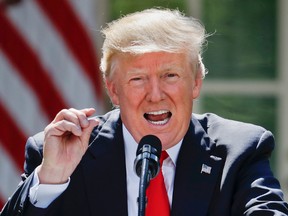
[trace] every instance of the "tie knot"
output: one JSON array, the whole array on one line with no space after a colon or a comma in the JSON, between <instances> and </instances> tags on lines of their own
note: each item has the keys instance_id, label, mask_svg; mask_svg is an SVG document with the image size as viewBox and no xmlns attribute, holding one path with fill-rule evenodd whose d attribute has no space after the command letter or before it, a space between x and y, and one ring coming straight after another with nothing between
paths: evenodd
<instances>
[{"instance_id":1,"label":"tie knot","mask_svg":"<svg viewBox=\"0 0 288 216\"><path fill-rule=\"evenodd\" d=\"M162 166L164 160L169 156L167 152L166 151L162 151L161 153L160 160L160 166Z\"/></svg>"}]
</instances>

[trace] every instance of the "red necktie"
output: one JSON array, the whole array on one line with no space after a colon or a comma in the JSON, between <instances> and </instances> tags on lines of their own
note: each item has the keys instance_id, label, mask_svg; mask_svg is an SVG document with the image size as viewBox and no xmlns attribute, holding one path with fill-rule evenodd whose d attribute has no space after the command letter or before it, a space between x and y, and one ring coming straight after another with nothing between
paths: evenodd
<instances>
[{"instance_id":1,"label":"red necktie","mask_svg":"<svg viewBox=\"0 0 288 216\"><path fill-rule=\"evenodd\" d=\"M147 203L146 212L145 216L169 216L170 214L170 207L167 193L164 181L162 170L162 164L164 160L168 157L168 155L166 151L162 151L160 159L160 170L158 175L153 179L150 182L146 192L147 198Z\"/></svg>"}]
</instances>

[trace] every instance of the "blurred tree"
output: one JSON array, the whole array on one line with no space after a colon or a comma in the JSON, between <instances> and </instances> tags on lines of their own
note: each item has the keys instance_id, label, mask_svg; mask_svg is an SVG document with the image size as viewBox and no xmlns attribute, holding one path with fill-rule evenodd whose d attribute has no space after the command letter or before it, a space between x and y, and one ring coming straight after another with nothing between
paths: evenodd
<instances>
[{"instance_id":1,"label":"blurred tree","mask_svg":"<svg viewBox=\"0 0 288 216\"><path fill-rule=\"evenodd\" d=\"M252 79L273 79L277 77L276 66L276 15L277 1L249 0L204 0L203 3L202 19L205 24L207 31L215 34L207 40L209 40L208 52L205 53L205 64L211 72L207 78L227 79L236 78L241 79L245 78Z\"/></svg>"},{"instance_id":2,"label":"blurred tree","mask_svg":"<svg viewBox=\"0 0 288 216\"><path fill-rule=\"evenodd\" d=\"M153 7L162 7L176 9L176 8L186 13L187 6L185 0L132 0L134 1L128 0L111 0L110 3L111 7L111 11L110 18L112 20L119 18L122 15L133 12Z\"/></svg>"}]
</instances>

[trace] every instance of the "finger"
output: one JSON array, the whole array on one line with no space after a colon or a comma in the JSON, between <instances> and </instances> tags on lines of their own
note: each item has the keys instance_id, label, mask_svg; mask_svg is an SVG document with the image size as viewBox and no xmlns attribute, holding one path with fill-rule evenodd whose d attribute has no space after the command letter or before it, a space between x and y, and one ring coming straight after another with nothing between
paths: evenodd
<instances>
[{"instance_id":1,"label":"finger","mask_svg":"<svg viewBox=\"0 0 288 216\"><path fill-rule=\"evenodd\" d=\"M70 121L77 125L81 125L80 124L79 120L77 116L73 111L73 109L71 112L71 109L67 110L69 109L64 109L60 111L56 116L52 122L52 123L56 123L60 121L65 120Z\"/></svg>"},{"instance_id":2,"label":"finger","mask_svg":"<svg viewBox=\"0 0 288 216\"><path fill-rule=\"evenodd\" d=\"M91 132L90 133L92 132L93 128L95 128L98 124L99 126L99 120L95 118L90 118L91 119L88 119L89 123L89 127L86 129Z\"/></svg>"},{"instance_id":3,"label":"finger","mask_svg":"<svg viewBox=\"0 0 288 216\"><path fill-rule=\"evenodd\" d=\"M63 115L64 119L74 122L75 124L79 124L82 128L85 128L89 126L89 124L88 117L95 113L95 109L93 108L88 108L80 110L74 109L75 108L71 108L68 110L63 112Z\"/></svg>"},{"instance_id":4,"label":"finger","mask_svg":"<svg viewBox=\"0 0 288 216\"><path fill-rule=\"evenodd\" d=\"M89 123L86 112L85 113L85 109L83 110L79 110L72 108L68 110L73 113L73 114L77 116L77 119L79 123L80 127L85 128L89 126Z\"/></svg>"},{"instance_id":5,"label":"finger","mask_svg":"<svg viewBox=\"0 0 288 216\"><path fill-rule=\"evenodd\" d=\"M87 118L88 117L92 116L94 114L96 110L93 108L87 108L79 110L83 112L86 114Z\"/></svg>"},{"instance_id":6,"label":"finger","mask_svg":"<svg viewBox=\"0 0 288 216\"><path fill-rule=\"evenodd\" d=\"M86 127L90 124L89 123L87 119L87 116L85 112L86 112L89 114L90 114L89 112L85 110L85 111L78 110L73 108L69 108L71 109L64 109L62 110L58 113L53 121L53 123L55 123L59 121L65 120L73 122L75 124L85 128Z\"/></svg>"},{"instance_id":7,"label":"finger","mask_svg":"<svg viewBox=\"0 0 288 216\"><path fill-rule=\"evenodd\" d=\"M95 113L95 109L93 108L88 108L80 110L79 110L72 108L70 109L68 109L72 112L77 115L81 127L84 128L88 127L89 125L88 117Z\"/></svg>"},{"instance_id":8,"label":"finger","mask_svg":"<svg viewBox=\"0 0 288 216\"><path fill-rule=\"evenodd\" d=\"M81 136L82 134L82 130L80 126L80 125L74 123L70 121L64 120L48 125L45 129L45 132L46 136L61 136L65 133L67 132L71 132L73 135L77 136Z\"/></svg>"},{"instance_id":9,"label":"finger","mask_svg":"<svg viewBox=\"0 0 288 216\"><path fill-rule=\"evenodd\" d=\"M92 130L99 124L99 120L95 119L97 118L92 118L90 119L89 120L89 126L87 128L83 129L83 133L82 138L83 136L83 142L87 144L88 147L88 141L89 141Z\"/></svg>"}]
</instances>

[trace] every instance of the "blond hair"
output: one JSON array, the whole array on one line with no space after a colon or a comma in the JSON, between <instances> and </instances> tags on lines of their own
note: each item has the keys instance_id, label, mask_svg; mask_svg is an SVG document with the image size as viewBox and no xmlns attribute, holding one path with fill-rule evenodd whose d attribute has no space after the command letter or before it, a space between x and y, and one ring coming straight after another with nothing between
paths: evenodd
<instances>
[{"instance_id":1,"label":"blond hair","mask_svg":"<svg viewBox=\"0 0 288 216\"><path fill-rule=\"evenodd\" d=\"M123 53L136 54L134 55L154 52L160 52L179 53L186 52L197 71L201 71L203 79L205 77L206 71L201 58L202 51L206 38L205 29L199 21L193 18L186 16L177 10L163 9L152 8L139 12L132 13L110 23L102 31L105 38L102 50L102 57L100 67L101 70L105 79L111 76L113 70L112 69L111 58L116 54Z\"/></svg>"}]
</instances>

